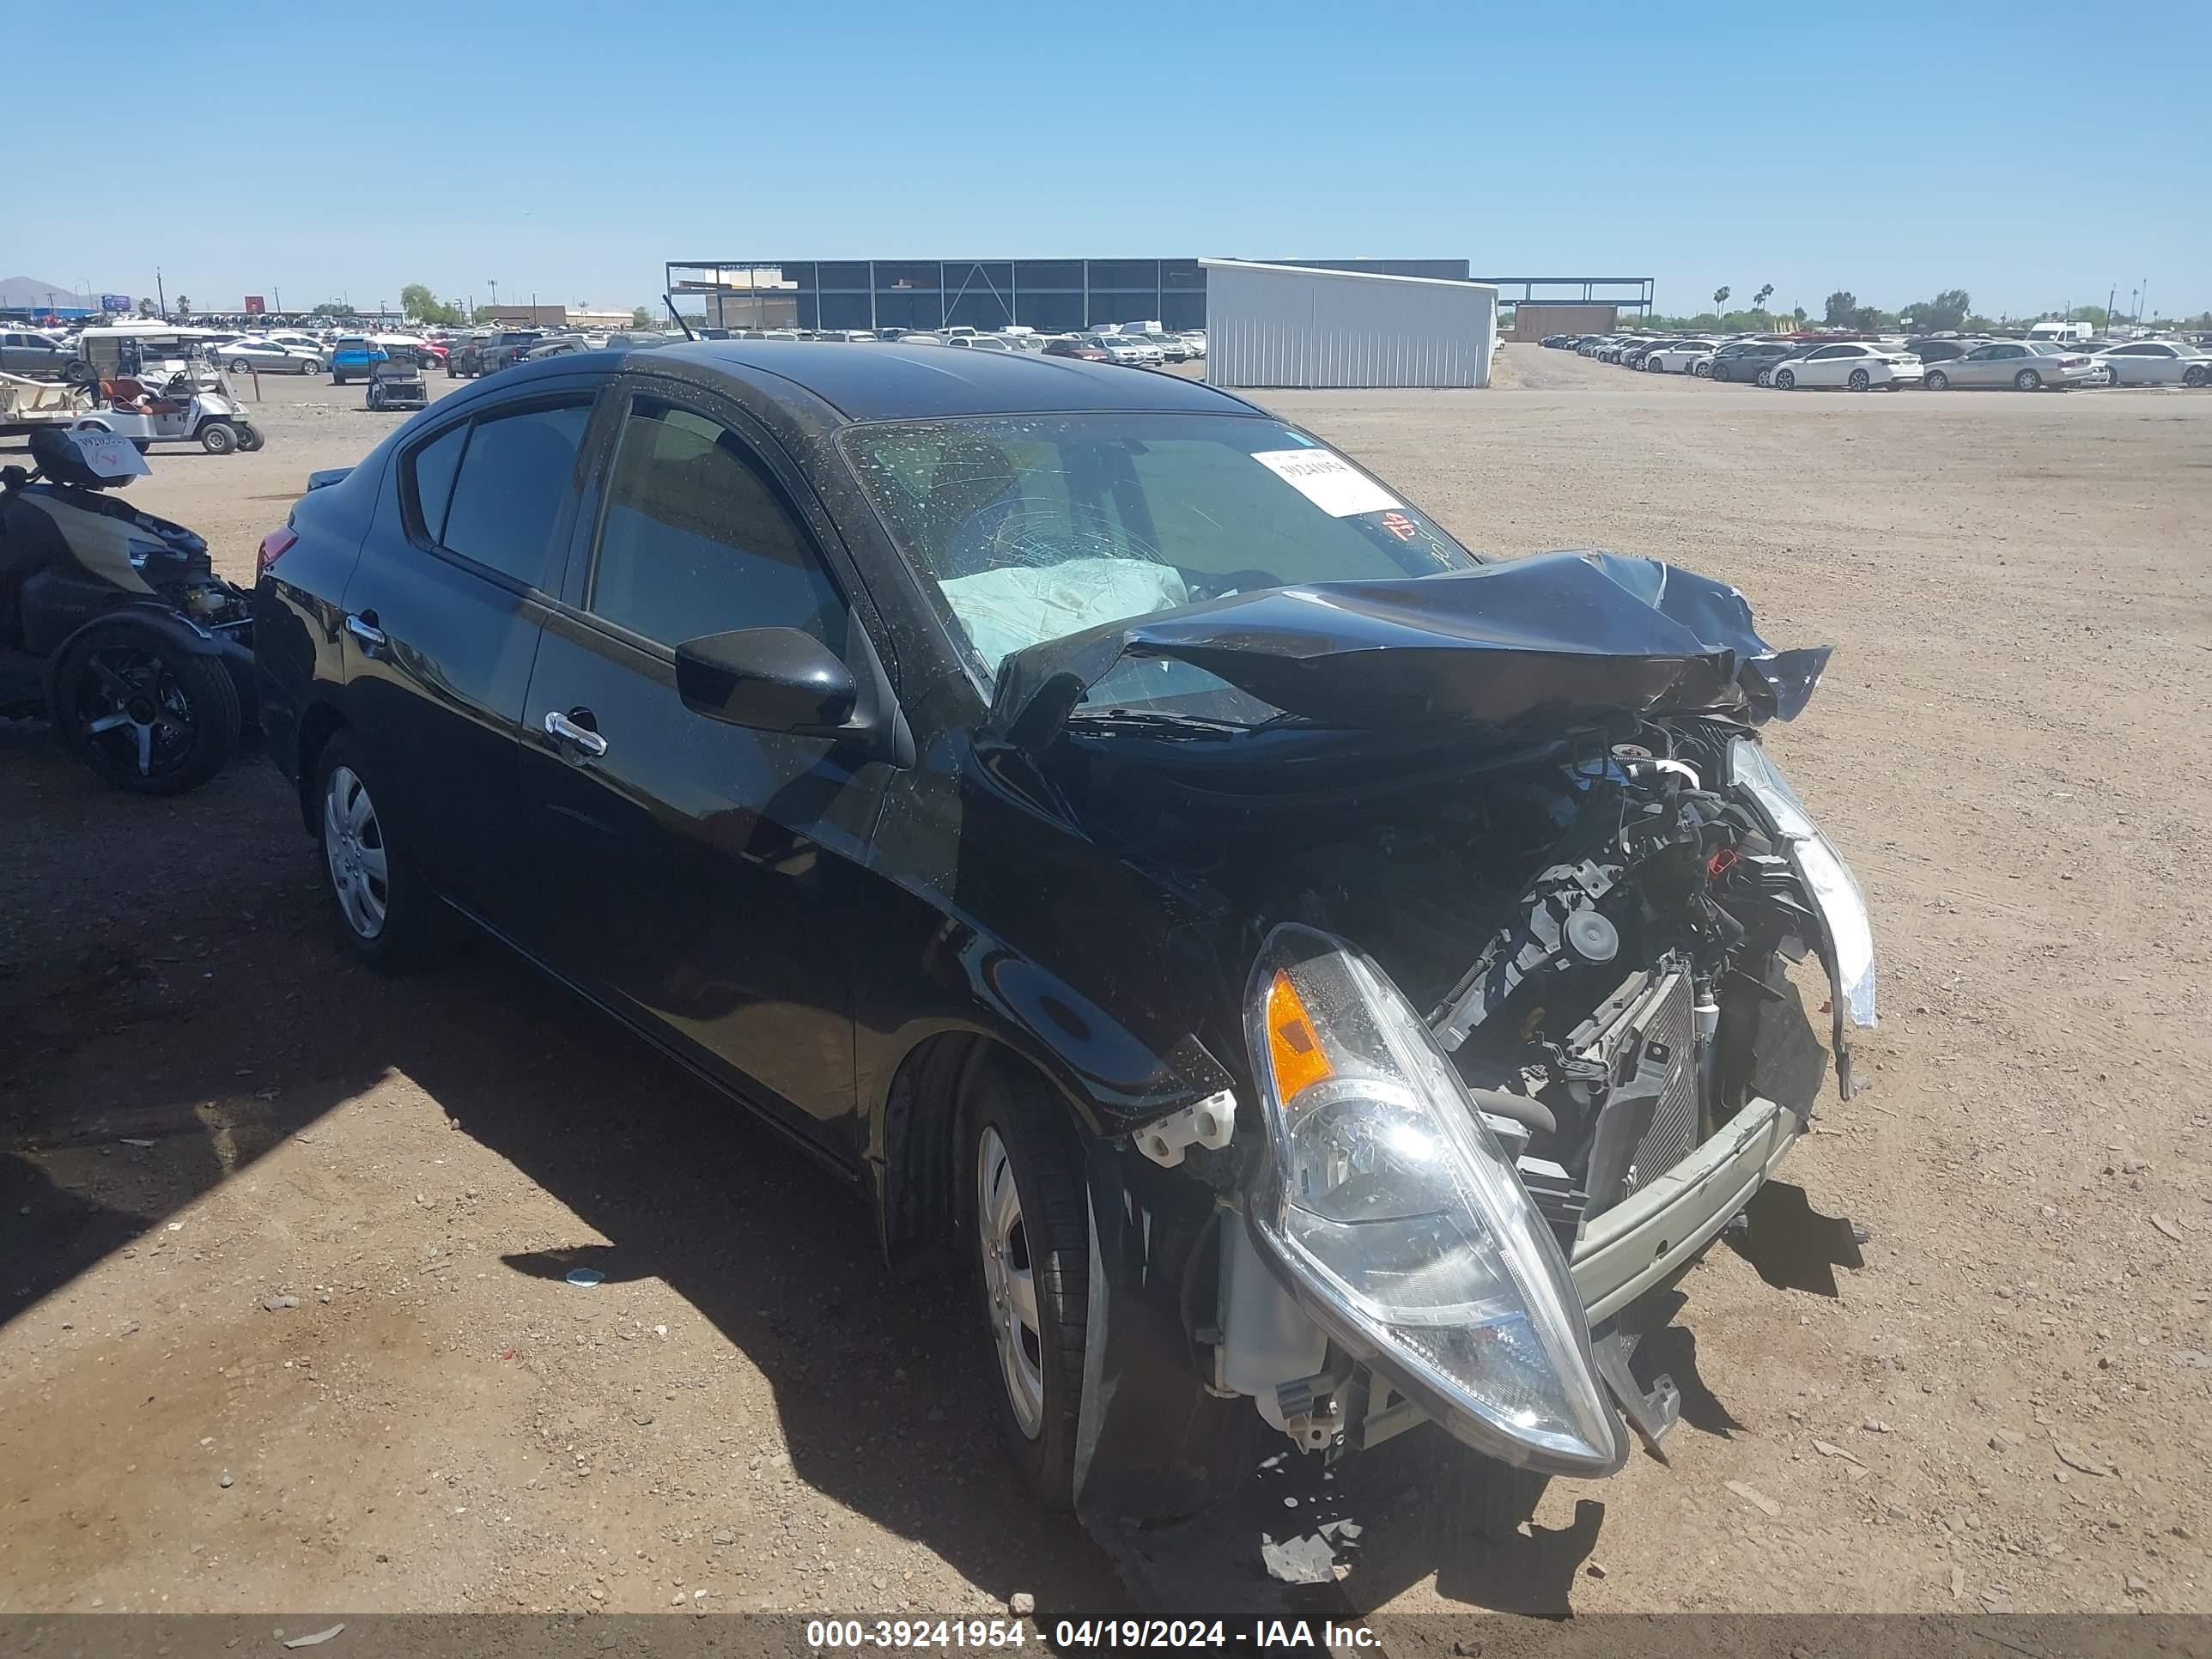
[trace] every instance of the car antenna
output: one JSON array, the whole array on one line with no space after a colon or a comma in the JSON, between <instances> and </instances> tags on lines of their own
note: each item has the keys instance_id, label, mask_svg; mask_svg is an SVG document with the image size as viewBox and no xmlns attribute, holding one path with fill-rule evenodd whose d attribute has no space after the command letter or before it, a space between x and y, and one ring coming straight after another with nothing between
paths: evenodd
<instances>
[{"instance_id":1,"label":"car antenna","mask_svg":"<svg viewBox=\"0 0 2212 1659\"><path fill-rule=\"evenodd\" d=\"M664 299L672 317L682 329L688 341L696 341L696 337L692 332L686 320L675 306L671 294L664 292Z\"/></svg>"}]
</instances>

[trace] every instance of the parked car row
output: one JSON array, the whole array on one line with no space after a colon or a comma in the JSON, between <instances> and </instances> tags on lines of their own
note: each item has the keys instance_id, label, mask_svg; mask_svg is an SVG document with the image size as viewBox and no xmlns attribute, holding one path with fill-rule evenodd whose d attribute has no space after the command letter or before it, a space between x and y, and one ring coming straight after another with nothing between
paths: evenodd
<instances>
[{"instance_id":1,"label":"parked car row","mask_svg":"<svg viewBox=\"0 0 2212 1659\"><path fill-rule=\"evenodd\" d=\"M2197 387L2212 385L2212 352L2179 340L2094 341L2069 345L2045 338L2002 338L1950 335L1900 340L1832 336L1651 337L1617 335L1546 337L1541 344L1632 369L1776 387L1865 390L2001 388L2027 392L2121 385L2168 385Z\"/></svg>"}]
</instances>

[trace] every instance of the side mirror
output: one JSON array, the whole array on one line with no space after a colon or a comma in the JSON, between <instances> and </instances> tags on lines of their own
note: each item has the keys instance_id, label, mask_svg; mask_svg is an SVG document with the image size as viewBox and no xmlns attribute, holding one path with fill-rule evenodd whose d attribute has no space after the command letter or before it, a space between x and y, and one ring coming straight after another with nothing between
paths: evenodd
<instances>
[{"instance_id":1,"label":"side mirror","mask_svg":"<svg viewBox=\"0 0 2212 1659\"><path fill-rule=\"evenodd\" d=\"M841 737L866 735L849 728L860 696L854 674L826 645L799 629L772 627L735 630L698 637L680 644L676 650L676 687L685 707L707 717L747 728L805 736Z\"/></svg>"}]
</instances>

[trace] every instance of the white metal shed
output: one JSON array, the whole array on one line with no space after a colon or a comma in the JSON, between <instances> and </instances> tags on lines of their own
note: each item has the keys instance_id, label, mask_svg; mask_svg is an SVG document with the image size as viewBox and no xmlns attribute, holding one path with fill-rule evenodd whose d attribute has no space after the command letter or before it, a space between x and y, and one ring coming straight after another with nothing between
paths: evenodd
<instances>
[{"instance_id":1,"label":"white metal shed","mask_svg":"<svg viewBox=\"0 0 2212 1659\"><path fill-rule=\"evenodd\" d=\"M1497 288L1480 283L1206 258L1207 382L1226 387L1486 387L1497 338Z\"/></svg>"}]
</instances>

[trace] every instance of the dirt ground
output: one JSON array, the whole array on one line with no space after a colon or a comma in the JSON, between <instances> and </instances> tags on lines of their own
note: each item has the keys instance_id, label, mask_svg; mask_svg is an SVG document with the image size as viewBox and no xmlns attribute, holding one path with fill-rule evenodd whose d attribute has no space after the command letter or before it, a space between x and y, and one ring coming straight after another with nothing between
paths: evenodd
<instances>
[{"instance_id":1,"label":"dirt ground","mask_svg":"<svg viewBox=\"0 0 2212 1659\"><path fill-rule=\"evenodd\" d=\"M1486 1552L1444 1527L1407 1457L1342 1587L1361 1608L1427 1611L2212 1610L2203 1531L2212 1508L2212 1120L2206 679L2212 665L2212 393L1790 395L1635 374L1515 345L1491 393L1280 393L1267 400L1367 461L1475 546L1505 552L1591 544L1674 560L1739 584L1774 642L1838 647L1820 695L1770 742L1858 871L1876 919L1884 1020L1861 1044L1861 1097L1826 1105L1739 1249L1719 1246L1670 1293L1648 1348L1685 1393L1668 1466L1640 1455L1609 1483L1553 1483L1524 1534ZM985 1370L957 1287L893 1285L859 1205L659 1060L489 948L430 979L379 981L342 958L295 808L272 769L251 757L186 799L142 803L98 787L33 725L0 726L0 1609L929 1609L988 1613L1027 1591L1042 1619L1130 1605L1096 1546L1022 1502L987 1431ZM352 462L394 423L324 383L269 380L260 454L159 453L131 498L202 531L236 578L313 469ZM563 1282L580 1261L605 1273L596 1290Z\"/></svg>"}]
</instances>

